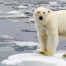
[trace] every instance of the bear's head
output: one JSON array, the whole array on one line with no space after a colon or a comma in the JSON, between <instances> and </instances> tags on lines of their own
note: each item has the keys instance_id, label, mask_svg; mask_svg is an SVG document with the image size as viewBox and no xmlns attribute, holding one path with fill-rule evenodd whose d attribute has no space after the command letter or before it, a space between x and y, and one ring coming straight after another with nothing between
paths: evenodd
<instances>
[{"instance_id":1,"label":"bear's head","mask_svg":"<svg viewBox=\"0 0 66 66\"><path fill-rule=\"evenodd\" d=\"M43 7L39 7L33 10L33 17L35 22L47 22L44 20L48 20L47 19L48 14L52 11L48 9Z\"/></svg>"}]
</instances>

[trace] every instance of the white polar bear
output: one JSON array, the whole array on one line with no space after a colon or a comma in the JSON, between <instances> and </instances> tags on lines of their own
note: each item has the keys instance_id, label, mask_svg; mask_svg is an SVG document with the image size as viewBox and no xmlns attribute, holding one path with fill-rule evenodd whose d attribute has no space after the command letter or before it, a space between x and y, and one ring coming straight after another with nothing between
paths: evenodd
<instances>
[{"instance_id":1,"label":"white polar bear","mask_svg":"<svg viewBox=\"0 0 66 66\"><path fill-rule=\"evenodd\" d=\"M34 9L33 13L33 17L34 19L37 32L39 42L41 46L40 49L40 53L42 53L46 55L53 55L55 52L58 45L59 40L59 36L63 36L64 38L66 35L66 10L54 11L51 10L43 7L39 7L35 9Z\"/></svg>"}]
</instances>

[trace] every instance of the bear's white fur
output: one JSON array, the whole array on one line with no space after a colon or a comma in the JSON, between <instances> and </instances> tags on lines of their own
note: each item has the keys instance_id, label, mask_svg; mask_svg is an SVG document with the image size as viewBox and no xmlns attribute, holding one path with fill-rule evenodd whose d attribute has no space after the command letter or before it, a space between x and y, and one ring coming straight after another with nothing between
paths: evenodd
<instances>
[{"instance_id":1,"label":"bear's white fur","mask_svg":"<svg viewBox=\"0 0 66 66\"><path fill-rule=\"evenodd\" d=\"M66 10L53 11L49 9L43 7L39 7L35 9L34 9L33 13L33 17L34 19L37 32L38 38L39 41L41 46L40 49L40 53L42 53L46 55L53 55L56 50L56 49L58 45L59 40L59 36L64 36L65 38L66 34ZM40 20L39 18L40 16Z\"/></svg>"}]
</instances>

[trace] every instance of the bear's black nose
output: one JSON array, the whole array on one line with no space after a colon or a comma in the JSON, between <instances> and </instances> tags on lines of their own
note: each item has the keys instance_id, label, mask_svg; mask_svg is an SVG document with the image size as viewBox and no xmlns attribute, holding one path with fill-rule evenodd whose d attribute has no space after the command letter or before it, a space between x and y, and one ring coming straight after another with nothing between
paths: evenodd
<instances>
[{"instance_id":1,"label":"bear's black nose","mask_svg":"<svg viewBox=\"0 0 66 66\"><path fill-rule=\"evenodd\" d=\"M39 20L43 20L43 17L41 16L39 16Z\"/></svg>"}]
</instances>

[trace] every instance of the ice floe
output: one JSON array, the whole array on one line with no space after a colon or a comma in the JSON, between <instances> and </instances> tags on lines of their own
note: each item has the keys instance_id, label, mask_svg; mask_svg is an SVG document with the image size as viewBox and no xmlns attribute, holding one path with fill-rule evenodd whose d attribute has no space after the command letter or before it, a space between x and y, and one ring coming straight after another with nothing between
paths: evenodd
<instances>
[{"instance_id":1,"label":"ice floe","mask_svg":"<svg viewBox=\"0 0 66 66\"><path fill-rule=\"evenodd\" d=\"M28 6L20 5L18 6L14 6L11 8L18 9L28 9Z\"/></svg>"},{"instance_id":2,"label":"ice floe","mask_svg":"<svg viewBox=\"0 0 66 66\"><path fill-rule=\"evenodd\" d=\"M28 18L28 16L23 13L15 14L18 12L14 11L12 12L11 12L3 14L0 15L0 19L5 18Z\"/></svg>"},{"instance_id":3,"label":"ice floe","mask_svg":"<svg viewBox=\"0 0 66 66\"><path fill-rule=\"evenodd\" d=\"M0 35L0 39L5 40L13 40L14 38L14 37L7 35Z\"/></svg>"},{"instance_id":4,"label":"ice floe","mask_svg":"<svg viewBox=\"0 0 66 66\"><path fill-rule=\"evenodd\" d=\"M6 14L18 14L22 11L11 11Z\"/></svg>"},{"instance_id":5,"label":"ice floe","mask_svg":"<svg viewBox=\"0 0 66 66\"><path fill-rule=\"evenodd\" d=\"M18 8L29 8L27 6L19 5Z\"/></svg>"},{"instance_id":6,"label":"ice floe","mask_svg":"<svg viewBox=\"0 0 66 66\"><path fill-rule=\"evenodd\" d=\"M38 66L66 66L66 61L60 56L64 54L62 53L61 53L57 54L59 53L55 54L56 55L51 57L47 56L44 56L37 53L23 53L21 54L17 54L10 56L6 59L1 62L1 64L12 66L12 65L15 66L35 66L33 65ZM58 55L59 55L59 56L58 57Z\"/></svg>"},{"instance_id":7,"label":"ice floe","mask_svg":"<svg viewBox=\"0 0 66 66\"><path fill-rule=\"evenodd\" d=\"M26 41L27 42L23 41L15 41L16 45L21 46L38 46L38 43L34 42Z\"/></svg>"}]
</instances>

